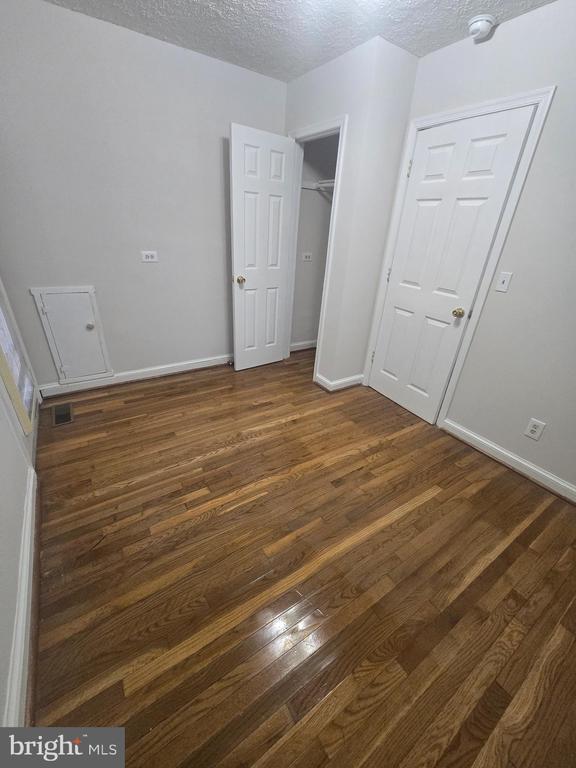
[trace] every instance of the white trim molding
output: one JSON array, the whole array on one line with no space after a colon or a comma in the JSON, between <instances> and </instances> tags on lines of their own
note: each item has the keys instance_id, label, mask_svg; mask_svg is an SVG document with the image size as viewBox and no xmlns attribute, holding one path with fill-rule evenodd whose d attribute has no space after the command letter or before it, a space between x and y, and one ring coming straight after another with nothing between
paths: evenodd
<instances>
[{"instance_id":1,"label":"white trim molding","mask_svg":"<svg viewBox=\"0 0 576 768\"><path fill-rule=\"evenodd\" d=\"M36 501L36 472L30 467L28 471L19 559L18 582L12 641L9 664L6 699L3 717L3 727L15 727L24 725L28 679L28 667L30 638L34 561L34 540Z\"/></svg>"},{"instance_id":2,"label":"white trim molding","mask_svg":"<svg viewBox=\"0 0 576 768\"><path fill-rule=\"evenodd\" d=\"M514 453L449 419L445 419L437 425L442 429L482 452L490 456L505 465L513 469L556 494L576 504L576 486L548 471L526 460Z\"/></svg>"},{"instance_id":3,"label":"white trim molding","mask_svg":"<svg viewBox=\"0 0 576 768\"><path fill-rule=\"evenodd\" d=\"M289 262L286 310L286 335L284 341L284 359L289 358L291 350L291 331L293 324L293 319L295 295L297 252L298 235L300 226L301 188L302 183L304 148L294 139L293 166L293 181L291 197L293 208L293 217L290 238L290 244L288 248Z\"/></svg>"},{"instance_id":4,"label":"white trim molding","mask_svg":"<svg viewBox=\"0 0 576 768\"><path fill-rule=\"evenodd\" d=\"M48 397L80 391L109 386L117 384L153 378L190 371L205 368L228 364L232 362L233 358L232 354L226 354L213 357L194 360L116 373L104 379L100 378L67 384L62 384L55 382L39 385L43 397Z\"/></svg>"},{"instance_id":5,"label":"white trim molding","mask_svg":"<svg viewBox=\"0 0 576 768\"><path fill-rule=\"evenodd\" d=\"M363 383L364 378L362 374L359 374L336 380L330 380L319 374L315 374L314 381L321 387L329 392L332 392L358 385Z\"/></svg>"},{"instance_id":6,"label":"white trim molding","mask_svg":"<svg viewBox=\"0 0 576 768\"><path fill-rule=\"evenodd\" d=\"M372 354L375 349L382 319L387 290L387 274L392 265L408 183L406 170L414 153L419 132L445 123L527 106L534 106L533 117L509 192L473 305L472 317L468 321L446 389L437 420L439 424L445 419L469 348L494 276L535 151L557 86L551 86L523 94L489 101L412 120L408 130L398 179L395 199L375 305L364 370L364 383L368 385L372 364Z\"/></svg>"},{"instance_id":7,"label":"white trim molding","mask_svg":"<svg viewBox=\"0 0 576 768\"><path fill-rule=\"evenodd\" d=\"M335 232L341 205L341 182L342 178L344 154L346 150L348 121L348 115L344 114L312 125L290 131L288 135L300 143L330 135L339 134L339 139L332 204L330 218L325 270L323 283L319 325L317 337L317 347L319 352L316 356L314 365L313 380L321 386L327 388L326 384L327 380L319 373L319 367L325 330L328 287L329 287L333 268L335 244ZM343 383L343 387L353 385ZM294 260L296 243L294 243ZM297 203L299 208L299 196Z\"/></svg>"},{"instance_id":8,"label":"white trim molding","mask_svg":"<svg viewBox=\"0 0 576 768\"><path fill-rule=\"evenodd\" d=\"M290 351L296 351L316 348L317 344L317 340L311 340L307 341L293 342L290 345Z\"/></svg>"}]
</instances>

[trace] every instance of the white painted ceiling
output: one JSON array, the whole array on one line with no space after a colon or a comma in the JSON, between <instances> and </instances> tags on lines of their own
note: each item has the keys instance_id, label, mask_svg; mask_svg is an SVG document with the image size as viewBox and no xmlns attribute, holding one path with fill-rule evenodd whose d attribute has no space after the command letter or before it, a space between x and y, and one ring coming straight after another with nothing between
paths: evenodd
<instances>
[{"instance_id":1,"label":"white painted ceiling","mask_svg":"<svg viewBox=\"0 0 576 768\"><path fill-rule=\"evenodd\" d=\"M282 80L288 81L378 35L420 57L467 36L467 20L478 13L493 13L500 23L554 0L47 0L53 3Z\"/></svg>"}]
</instances>

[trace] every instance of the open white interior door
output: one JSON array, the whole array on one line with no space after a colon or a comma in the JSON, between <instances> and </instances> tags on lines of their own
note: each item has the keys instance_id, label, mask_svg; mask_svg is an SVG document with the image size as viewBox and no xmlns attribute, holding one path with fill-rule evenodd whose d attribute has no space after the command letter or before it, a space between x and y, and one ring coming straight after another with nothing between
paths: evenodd
<instances>
[{"instance_id":1,"label":"open white interior door","mask_svg":"<svg viewBox=\"0 0 576 768\"><path fill-rule=\"evenodd\" d=\"M289 345L289 303L292 299L293 275L293 252L295 241L295 189L296 145L294 139L236 124L231 125L231 179L234 349L234 367L238 370L275 362L286 356Z\"/></svg>"}]
</instances>

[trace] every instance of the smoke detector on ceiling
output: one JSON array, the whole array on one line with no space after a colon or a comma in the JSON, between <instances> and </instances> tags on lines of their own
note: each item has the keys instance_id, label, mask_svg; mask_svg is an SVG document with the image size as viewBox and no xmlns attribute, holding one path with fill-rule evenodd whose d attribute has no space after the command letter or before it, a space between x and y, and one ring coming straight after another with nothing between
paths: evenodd
<instances>
[{"instance_id":1,"label":"smoke detector on ceiling","mask_svg":"<svg viewBox=\"0 0 576 768\"><path fill-rule=\"evenodd\" d=\"M469 35L473 38L474 42L481 42L491 37L492 34L497 24L495 17L489 14L480 14L470 19L468 25L469 31Z\"/></svg>"}]
</instances>

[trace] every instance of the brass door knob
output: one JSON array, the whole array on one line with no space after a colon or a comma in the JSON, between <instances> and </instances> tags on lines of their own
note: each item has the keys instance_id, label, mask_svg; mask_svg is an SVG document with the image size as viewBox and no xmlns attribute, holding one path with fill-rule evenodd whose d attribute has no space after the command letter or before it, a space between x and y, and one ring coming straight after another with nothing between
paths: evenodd
<instances>
[{"instance_id":1,"label":"brass door knob","mask_svg":"<svg viewBox=\"0 0 576 768\"><path fill-rule=\"evenodd\" d=\"M239 285L243 285L246 281L246 279L244 276L240 275L238 277L237 275L236 281Z\"/></svg>"},{"instance_id":2,"label":"brass door knob","mask_svg":"<svg viewBox=\"0 0 576 768\"><path fill-rule=\"evenodd\" d=\"M456 318L462 318L465 316L465 312L464 308L459 307L452 310L452 315Z\"/></svg>"}]
</instances>

